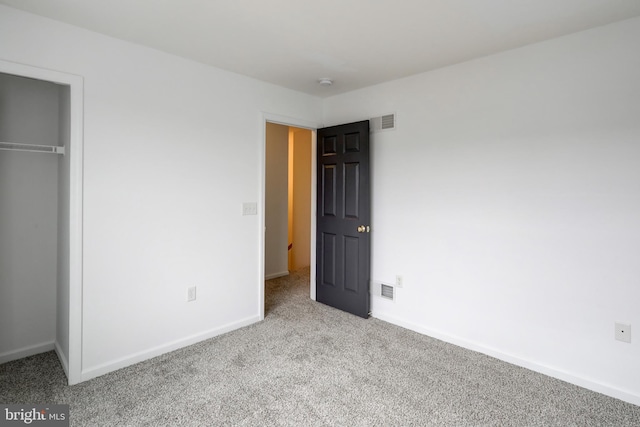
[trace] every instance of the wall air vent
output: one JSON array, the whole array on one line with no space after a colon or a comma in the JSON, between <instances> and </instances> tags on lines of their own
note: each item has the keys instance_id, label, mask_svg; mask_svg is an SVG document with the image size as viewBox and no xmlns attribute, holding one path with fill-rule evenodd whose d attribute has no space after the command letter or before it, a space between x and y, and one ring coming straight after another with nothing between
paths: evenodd
<instances>
[{"instance_id":1,"label":"wall air vent","mask_svg":"<svg viewBox=\"0 0 640 427\"><path fill-rule=\"evenodd\" d=\"M370 119L370 126L371 132L378 132L391 130L395 130L396 124L396 120L395 113L393 113Z\"/></svg>"},{"instance_id":2,"label":"wall air vent","mask_svg":"<svg viewBox=\"0 0 640 427\"><path fill-rule=\"evenodd\" d=\"M388 285L384 284L381 284L381 297L392 300L394 299L394 290L393 286Z\"/></svg>"},{"instance_id":3,"label":"wall air vent","mask_svg":"<svg viewBox=\"0 0 640 427\"><path fill-rule=\"evenodd\" d=\"M370 295L384 299L388 301L395 302L395 286L388 284L383 283L382 281L376 280L370 280Z\"/></svg>"}]
</instances>

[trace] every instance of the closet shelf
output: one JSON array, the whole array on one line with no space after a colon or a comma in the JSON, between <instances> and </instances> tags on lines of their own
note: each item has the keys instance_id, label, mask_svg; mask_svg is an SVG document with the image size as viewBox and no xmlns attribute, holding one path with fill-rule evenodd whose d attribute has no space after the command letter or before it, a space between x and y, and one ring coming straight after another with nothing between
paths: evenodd
<instances>
[{"instance_id":1,"label":"closet shelf","mask_svg":"<svg viewBox=\"0 0 640 427\"><path fill-rule=\"evenodd\" d=\"M52 153L65 155L65 146L55 146L39 145L16 143L4 142L0 142L0 150L20 151L31 152Z\"/></svg>"}]
</instances>

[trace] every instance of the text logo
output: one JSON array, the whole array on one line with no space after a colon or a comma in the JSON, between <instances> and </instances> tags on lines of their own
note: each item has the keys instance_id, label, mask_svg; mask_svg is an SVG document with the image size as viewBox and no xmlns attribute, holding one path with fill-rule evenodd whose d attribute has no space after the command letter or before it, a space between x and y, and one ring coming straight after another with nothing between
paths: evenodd
<instances>
[{"instance_id":1,"label":"text logo","mask_svg":"<svg viewBox=\"0 0 640 427\"><path fill-rule=\"evenodd\" d=\"M0 427L9 426L25 426L54 427L69 427L69 405L0 405Z\"/></svg>"}]
</instances>

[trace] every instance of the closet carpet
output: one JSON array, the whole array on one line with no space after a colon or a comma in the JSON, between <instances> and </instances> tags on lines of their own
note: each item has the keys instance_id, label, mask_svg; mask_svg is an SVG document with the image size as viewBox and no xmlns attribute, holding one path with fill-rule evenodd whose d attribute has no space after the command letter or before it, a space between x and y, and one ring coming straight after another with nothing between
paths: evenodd
<instances>
[{"instance_id":1,"label":"closet carpet","mask_svg":"<svg viewBox=\"0 0 640 427\"><path fill-rule=\"evenodd\" d=\"M170 353L74 386L65 386L65 377L55 354L51 352L0 365L0 403L70 403L71 426L583 426L640 426L640 407L636 406L452 345L373 319L364 320L309 300L308 269L267 282L266 317L264 321Z\"/></svg>"}]
</instances>

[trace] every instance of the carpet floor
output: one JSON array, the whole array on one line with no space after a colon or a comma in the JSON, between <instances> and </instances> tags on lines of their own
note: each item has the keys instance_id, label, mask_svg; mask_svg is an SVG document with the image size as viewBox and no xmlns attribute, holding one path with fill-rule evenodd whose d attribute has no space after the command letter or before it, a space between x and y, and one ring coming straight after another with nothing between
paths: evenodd
<instances>
[{"instance_id":1,"label":"carpet floor","mask_svg":"<svg viewBox=\"0 0 640 427\"><path fill-rule=\"evenodd\" d=\"M364 320L309 300L308 269L267 282L264 321L70 387L54 352L49 352L0 365L0 403L70 403L72 426L582 426L640 426L640 407L612 398L374 319Z\"/></svg>"}]
</instances>

